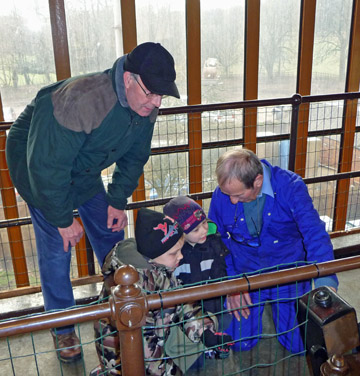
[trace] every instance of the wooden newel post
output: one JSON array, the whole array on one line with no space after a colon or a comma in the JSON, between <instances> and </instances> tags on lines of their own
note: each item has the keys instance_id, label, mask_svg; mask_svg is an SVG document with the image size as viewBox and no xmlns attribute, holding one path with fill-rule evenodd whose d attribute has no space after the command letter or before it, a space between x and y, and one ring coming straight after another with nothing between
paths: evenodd
<instances>
[{"instance_id":1,"label":"wooden newel post","mask_svg":"<svg viewBox=\"0 0 360 376\"><path fill-rule=\"evenodd\" d=\"M343 355L332 355L326 362L322 364L320 368L320 372L321 376L354 376L359 375L360 365L360 353L353 354Z\"/></svg>"},{"instance_id":2,"label":"wooden newel post","mask_svg":"<svg viewBox=\"0 0 360 376\"><path fill-rule=\"evenodd\" d=\"M122 376L140 376L145 375L144 356L141 327L145 324L146 319L146 315L148 311L145 297L140 288L134 284L139 280L138 273L134 267L130 265L123 265L115 272L115 282L117 286L113 287L110 299L111 317L116 323L119 334L121 357Z\"/></svg>"},{"instance_id":3,"label":"wooden newel post","mask_svg":"<svg viewBox=\"0 0 360 376\"><path fill-rule=\"evenodd\" d=\"M349 368L345 360L342 356L333 355L333 356L329 358L327 362L323 363L320 369L321 371L321 375L326 376L334 376L338 375L339 376L348 375L349 371Z\"/></svg>"}]
</instances>

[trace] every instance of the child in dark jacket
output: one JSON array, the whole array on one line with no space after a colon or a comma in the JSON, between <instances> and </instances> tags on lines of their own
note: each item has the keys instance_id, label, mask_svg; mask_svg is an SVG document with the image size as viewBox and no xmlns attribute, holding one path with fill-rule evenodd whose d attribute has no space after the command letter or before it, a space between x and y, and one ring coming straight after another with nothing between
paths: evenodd
<instances>
[{"instance_id":1,"label":"child in dark jacket","mask_svg":"<svg viewBox=\"0 0 360 376\"><path fill-rule=\"evenodd\" d=\"M138 285L147 293L162 291L178 287L180 283L173 273L182 258L181 250L184 243L183 231L177 222L156 211L143 208L138 211L135 232L135 239L127 239L118 243L107 256L102 268L104 276L104 286L100 297L105 298L110 295L114 273L120 266L130 264L134 266L140 275ZM196 348L213 347L219 351L229 352L231 337L227 335L218 335L218 326L217 319L209 314L202 311L202 307L197 304L184 304L173 307L149 312L146 318L146 325L143 330L146 375L160 376L165 375L182 375L182 369L183 363L174 358L171 354L178 353L182 356L186 353L191 354L193 344L204 343ZM121 375L121 369L119 341L115 323L108 319L102 319L94 323L96 343L96 348L100 361L100 366L91 371L90 376L101 375ZM175 343L180 336L186 346ZM195 355L193 362L199 356ZM186 369L191 365L185 365Z\"/></svg>"},{"instance_id":2,"label":"child in dark jacket","mask_svg":"<svg viewBox=\"0 0 360 376\"><path fill-rule=\"evenodd\" d=\"M206 283L210 280L218 280L227 276L225 257L229 252L222 240L215 223L207 219L206 215L202 207L189 197L183 196L179 196L169 201L163 208L163 213L177 221L183 229L185 236L185 242L182 250L183 258L174 273L185 285L202 282ZM221 331L225 331L231 321L231 314L224 311L225 296L211 299L203 300L204 311L210 312L217 315Z\"/></svg>"}]
</instances>

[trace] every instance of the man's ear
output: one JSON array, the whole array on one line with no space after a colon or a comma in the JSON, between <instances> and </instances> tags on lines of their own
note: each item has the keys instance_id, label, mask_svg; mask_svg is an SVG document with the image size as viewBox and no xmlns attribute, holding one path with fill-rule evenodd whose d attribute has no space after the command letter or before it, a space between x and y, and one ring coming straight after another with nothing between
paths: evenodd
<instances>
[{"instance_id":1,"label":"man's ear","mask_svg":"<svg viewBox=\"0 0 360 376\"><path fill-rule=\"evenodd\" d=\"M125 71L123 75L124 83L126 89L128 89L130 85L131 79L131 73L127 71Z\"/></svg>"},{"instance_id":2,"label":"man's ear","mask_svg":"<svg viewBox=\"0 0 360 376\"><path fill-rule=\"evenodd\" d=\"M255 179L254 182L254 188L261 188L263 183L263 175L259 174L258 174Z\"/></svg>"}]
</instances>

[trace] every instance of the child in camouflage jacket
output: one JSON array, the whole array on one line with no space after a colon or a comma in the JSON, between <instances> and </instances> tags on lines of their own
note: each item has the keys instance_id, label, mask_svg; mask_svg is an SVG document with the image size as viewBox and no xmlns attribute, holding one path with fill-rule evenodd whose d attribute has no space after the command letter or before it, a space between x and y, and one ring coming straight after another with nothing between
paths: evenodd
<instances>
[{"instance_id":1,"label":"child in camouflage jacket","mask_svg":"<svg viewBox=\"0 0 360 376\"><path fill-rule=\"evenodd\" d=\"M109 296L111 288L114 284L113 279L114 272L122 265L132 264L139 273L139 284L145 292L149 293L171 289L181 285L173 273L182 258L181 249L184 243L183 231L178 223L158 212L144 208L139 210L136 223L135 239L127 239L119 242L107 256L102 269L104 276L104 284L101 297ZM146 374L155 376L170 375L183 375L178 362L168 356L167 351L171 328L177 323L187 338L187 343L195 343L203 342L206 347L218 346L223 348L231 345L232 338L226 334L220 335L216 334L218 323L215 317L202 314L202 306L195 304L185 304L162 310L150 311L146 319L146 325L143 329ZM94 323L97 352L100 360L100 365L90 372L90 376L106 374L113 375L121 375L121 368L119 342L115 323L106 318ZM189 352L183 348L184 353Z\"/></svg>"}]
</instances>

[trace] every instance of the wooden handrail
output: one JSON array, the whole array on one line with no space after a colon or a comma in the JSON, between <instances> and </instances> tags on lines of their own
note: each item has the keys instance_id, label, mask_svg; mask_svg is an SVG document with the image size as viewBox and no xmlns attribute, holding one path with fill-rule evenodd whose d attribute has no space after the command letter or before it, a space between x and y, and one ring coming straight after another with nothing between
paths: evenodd
<instances>
[{"instance_id":1,"label":"wooden handrail","mask_svg":"<svg viewBox=\"0 0 360 376\"><path fill-rule=\"evenodd\" d=\"M144 297L146 301L143 306L150 310L158 309L162 306L165 308L184 303L188 303L203 299L207 299L225 295L243 292L299 281L307 280L349 270L360 268L360 255L343 259L308 265L250 276L199 286L188 287L165 292L151 294ZM31 317L7 321L0 323L0 338L22 334L54 327L68 325L110 317L111 311L108 303L103 303L81 308L77 308L60 312L46 313L35 317Z\"/></svg>"}]
</instances>

